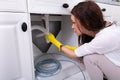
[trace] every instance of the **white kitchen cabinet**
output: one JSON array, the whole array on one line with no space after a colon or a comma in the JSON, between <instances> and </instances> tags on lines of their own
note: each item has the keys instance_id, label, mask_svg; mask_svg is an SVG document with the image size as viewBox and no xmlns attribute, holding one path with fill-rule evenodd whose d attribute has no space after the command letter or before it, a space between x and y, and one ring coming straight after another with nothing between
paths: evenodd
<instances>
[{"instance_id":1,"label":"white kitchen cabinet","mask_svg":"<svg viewBox=\"0 0 120 80\"><path fill-rule=\"evenodd\" d=\"M85 1L83 0L28 0L28 10L30 13L34 13L49 14L70 14L70 12L73 7L73 6L82 1ZM64 4L64 8L63 6Z\"/></svg>"},{"instance_id":2,"label":"white kitchen cabinet","mask_svg":"<svg viewBox=\"0 0 120 80\"><path fill-rule=\"evenodd\" d=\"M97 3L100 7L104 15L105 20L113 22L117 24L118 25L120 25L120 17L118 16L120 16L119 12L116 12L120 10L120 6L113 5L101 3Z\"/></svg>"},{"instance_id":3,"label":"white kitchen cabinet","mask_svg":"<svg viewBox=\"0 0 120 80\"><path fill-rule=\"evenodd\" d=\"M94 1L107 4L114 5L119 5L120 7L120 0L94 0Z\"/></svg>"},{"instance_id":4,"label":"white kitchen cabinet","mask_svg":"<svg viewBox=\"0 0 120 80\"><path fill-rule=\"evenodd\" d=\"M29 23L29 15L25 13L14 13L0 12L0 43L0 80L33 80L34 76L33 70L34 72L33 66L34 68L32 61L33 63L32 54L32 49L31 34L30 36L31 31Z\"/></svg>"},{"instance_id":5,"label":"white kitchen cabinet","mask_svg":"<svg viewBox=\"0 0 120 80\"><path fill-rule=\"evenodd\" d=\"M9 12L26 12L27 10L27 5L26 0L0 0L0 13L1 11L4 12L2 11Z\"/></svg>"}]
</instances>

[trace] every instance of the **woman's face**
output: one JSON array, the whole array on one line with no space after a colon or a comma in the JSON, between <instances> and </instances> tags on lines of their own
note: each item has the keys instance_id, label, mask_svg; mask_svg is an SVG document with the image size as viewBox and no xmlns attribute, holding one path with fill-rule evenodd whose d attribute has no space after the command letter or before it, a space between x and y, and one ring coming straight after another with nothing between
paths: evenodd
<instances>
[{"instance_id":1,"label":"woman's face","mask_svg":"<svg viewBox=\"0 0 120 80\"><path fill-rule=\"evenodd\" d=\"M71 15L72 24L72 28L74 31L78 36L82 34L83 32L82 31L82 27L83 27L79 22L74 16L75 15Z\"/></svg>"},{"instance_id":2,"label":"woman's face","mask_svg":"<svg viewBox=\"0 0 120 80\"><path fill-rule=\"evenodd\" d=\"M94 36L95 34L95 33L84 28L84 26L82 26L82 25L78 19L73 15L71 13L72 26L72 28L74 31L78 36L82 34L85 34L90 36Z\"/></svg>"}]
</instances>

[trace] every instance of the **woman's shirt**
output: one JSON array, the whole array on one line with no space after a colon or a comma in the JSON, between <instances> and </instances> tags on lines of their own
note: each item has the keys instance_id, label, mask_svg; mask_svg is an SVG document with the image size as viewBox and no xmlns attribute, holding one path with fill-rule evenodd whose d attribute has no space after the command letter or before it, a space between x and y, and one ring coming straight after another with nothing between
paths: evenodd
<instances>
[{"instance_id":1,"label":"woman's shirt","mask_svg":"<svg viewBox=\"0 0 120 80\"><path fill-rule=\"evenodd\" d=\"M78 48L75 50L75 54L79 57L80 57L91 54L95 54L95 53L104 55L111 61L115 64L119 66L120 66L120 37L119 39L120 33L120 27L115 25L112 25L103 29L95 35L94 39L90 42L88 43L86 43L82 45Z\"/></svg>"}]
</instances>

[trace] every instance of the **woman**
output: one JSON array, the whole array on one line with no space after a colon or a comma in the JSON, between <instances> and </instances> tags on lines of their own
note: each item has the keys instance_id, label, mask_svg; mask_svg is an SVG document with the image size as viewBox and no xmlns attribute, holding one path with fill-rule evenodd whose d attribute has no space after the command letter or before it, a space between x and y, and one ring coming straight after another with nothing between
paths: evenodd
<instances>
[{"instance_id":1,"label":"woman","mask_svg":"<svg viewBox=\"0 0 120 80\"><path fill-rule=\"evenodd\" d=\"M88 35L86 36L91 37L87 42L85 38L82 45L74 50L61 44L60 42L55 39L54 35L50 34L45 36L47 37L46 38L59 48L62 51L69 56L73 58L82 57L87 71L90 76L91 80L103 80L104 75L106 76L108 80L120 80L120 38L118 38L120 35L120 27L117 26L113 24L107 24L107 22L103 20L103 15L100 8L99 7L95 2L91 1L86 1L78 4L72 9L71 14L71 19L73 23L72 28L77 35L79 36L84 35Z\"/></svg>"}]
</instances>

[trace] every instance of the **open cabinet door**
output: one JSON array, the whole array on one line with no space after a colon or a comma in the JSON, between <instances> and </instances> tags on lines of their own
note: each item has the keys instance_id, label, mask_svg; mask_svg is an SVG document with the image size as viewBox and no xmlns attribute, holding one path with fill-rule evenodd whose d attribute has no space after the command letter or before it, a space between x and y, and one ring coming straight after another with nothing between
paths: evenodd
<instances>
[{"instance_id":1,"label":"open cabinet door","mask_svg":"<svg viewBox=\"0 0 120 80\"><path fill-rule=\"evenodd\" d=\"M33 69L32 56L31 43L30 32L27 19L26 20L24 19L25 17L28 18L25 15L21 14L22 15L18 14L15 15L11 14L0 14L0 80L33 80ZM9 17L10 17L13 16L13 18L11 18L11 22ZM5 18L7 17L8 17L8 20L7 18L5 22ZM20 20L13 19L17 17L17 19L19 19ZM19 18L20 16L21 18L21 19Z\"/></svg>"}]
</instances>

